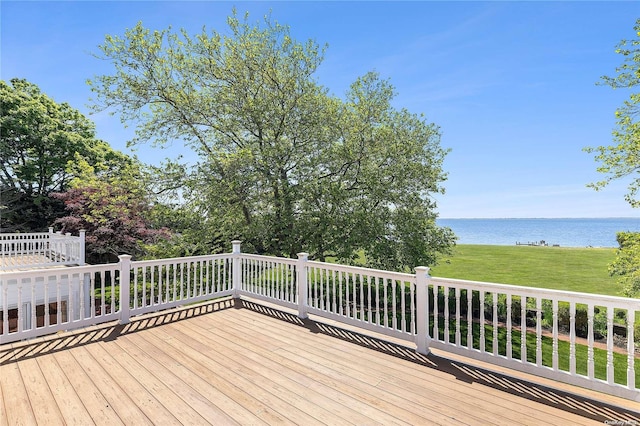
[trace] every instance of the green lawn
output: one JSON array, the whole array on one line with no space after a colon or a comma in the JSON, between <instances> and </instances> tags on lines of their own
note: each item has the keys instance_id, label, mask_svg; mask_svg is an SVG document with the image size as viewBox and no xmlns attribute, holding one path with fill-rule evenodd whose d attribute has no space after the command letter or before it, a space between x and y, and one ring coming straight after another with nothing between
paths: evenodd
<instances>
[{"instance_id":1,"label":"green lawn","mask_svg":"<svg viewBox=\"0 0 640 426\"><path fill-rule=\"evenodd\" d=\"M619 384L627 385L627 358L626 354L614 352L614 381ZM607 376L607 351L596 347L594 351L594 374L597 379L606 380ZM579 375L587 376L588 347L577 343L575 347L576 371ZM570 366L570 342L563 340L558 340L558 369L569 372ZM552 367L553 339L547 336L542 336L542 365ZM528 362L536 363L536 333L526 332L526 355ZM521 345L522 333L517 330L512 330L512 358L521 359ZM505 327L498 327L498 353L503 356L507 355L506 343L507 339ZM485 324L485 350L491 354L493 348L493 327ZM479 323L473 323L473 345L474 349L480 349L480 327ZM461 346L467 346L467 320L461 320ZM455 321L449 321L449 342L455 342ZM635 379L636 387L640 386L640 363L636 358L635 366ZM439 339L444 340L444 325L441 318L439 324ZM431 317L429 326L431 331L433 326L433 317Z\"/></svg>"},{"instance_id":2,"label":"green lawn","mask_svg":"<svg viewBox=\"0 0 640 426\"><path fill-rule=\"evenodd\" d=\"M615 260L616 249L514 246L483 245L459 245L454 248L453 255L441 258L437 266L432 269L431 274L438 277L463 279L534 287L622 296L622 287L617 283L617 279L608 275L608 264Z\"/></svg>"}]
</instances>

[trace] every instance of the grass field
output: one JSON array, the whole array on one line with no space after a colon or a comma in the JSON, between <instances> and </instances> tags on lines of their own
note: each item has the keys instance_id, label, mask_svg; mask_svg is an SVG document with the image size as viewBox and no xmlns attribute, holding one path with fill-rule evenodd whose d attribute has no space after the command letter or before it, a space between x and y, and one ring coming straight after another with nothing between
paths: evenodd
<instances>
[{"instance_id":1,"label":"grass field","mask_svg":"<svg viewBox=\"0 0 640 426\"><path fill-rule=\"evenodd\" d=\"M622 287L617 283L617 279L608 275L608 265L615 259L616 249L515 246L483 245L459 245L454 248L454 254L442 258L437 266L432 268L431 275L439 277L452 278L573 291L622 296Z\"/></svg>"}]
</instances>

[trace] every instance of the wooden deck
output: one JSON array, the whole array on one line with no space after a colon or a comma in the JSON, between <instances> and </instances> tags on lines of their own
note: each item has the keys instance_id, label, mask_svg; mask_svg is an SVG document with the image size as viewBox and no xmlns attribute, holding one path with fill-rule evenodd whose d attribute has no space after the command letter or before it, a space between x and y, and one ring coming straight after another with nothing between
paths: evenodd
<instances>
[{"instance_id":1,"label":"wooden deck","mask_svg":"<svg viewBox=\"0 0 640 426\"><path fill-rule=\"evenodd\" d=\"M224 424L256 425L261 424L346 425L513 424L597 424L617 420L627 425L640 424L640 409L628 401L523 376L509 376L492 369L435 354L420 356L410 346L310 320L303 321L291 314L246 301L236 303L228 300L146 317L123 326L113 324L0 347L0 425L39 424L169 425Z\"/></svg>"},{"instance_id":2,"label":"wooden deck","mask_svg":"<svg viewBox=\"0 0 640 426\"><path fill-rule=\"evenodd\" d=\"M0 257L0 269L7 272L24 271L44 267L48 268L65 267L65 265L55 263L47 256L40 254L34 254L30 255L16 255L4 257Z\"/></svg>"}]
</instances>

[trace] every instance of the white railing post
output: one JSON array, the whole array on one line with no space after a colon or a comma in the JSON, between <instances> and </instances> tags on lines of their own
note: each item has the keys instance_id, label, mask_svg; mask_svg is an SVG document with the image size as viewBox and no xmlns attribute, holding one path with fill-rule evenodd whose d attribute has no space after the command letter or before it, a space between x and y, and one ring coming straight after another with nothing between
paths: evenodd
<instances>
[{"instance_id":1,"label":"white railing post","mask_svg":"<svg viewBox=\"0 0 640 426\"><path fill-rule=\"evenodd\" d=\"M64 241L65 253L65 257L64 262L66 263L70 262L71 258L72 250L71 233L67 232L65 235L66 237Z\"/></svg>"},{"instance_id":2,"label":"white railing post","mask_svg":"<svg viewBox=\"0 0 640 426\"><path fill-rule=\"evenodd\" d=\"M132 255L119 255L120 283L119 291L120 299L120 307L121 311L120 320L120 324L128 324L130 321L130 288L131 284L130 280L131 262ZM112 297L115 297L115 293L112 289ZM115 277L111 278L115 281ZM116 283L114 282L112 286Z\"/></svg>"},{"instance_id":3,"label":"white railing post","mask_svg":"<svg viewBox=\"0 0 640 426\"><path fill-rule=\"evenodd\" d=\"M232 243L232 253L233 257L232 259L233 265L232 263L233 298L239 298L242 285L241 278L241 261L240 257L241 253L241 241L235 239Z\"/></svg>"},{"instance_id":4,"label":"white railing post","mask_svg":"<svg viewBox=\"0 0 640 426\"><path fill-rule=\"evenodd\" d=\"M296 266L296 275L298 298L298 317L303 319L308 318L307 308L308 306L308 284L307 269L308 253L298 253L298 262Z\"/></svg>"},{"instance_id":5,"label":"white railing post","mask_svg":"<svg viewBox=\"0 0 640 426\"><path fill-rule=\"evenodd\" d=\"M44 253L44 255L48 258L53 259L53 248L52 243L53 245L54 228L49 226L48 230L48 234L49 235L44 238L45 241L43 245Z\"/></svg>"},{"instance_id":6,"label":"white railing post","mask_svg":"<svg viewBox=\"0 0 640 426\"><path fill-rule=\"evenodd\" d=\"M79 232L79 255L78 264L81 265L85 265L86 254L85 252L86 248L85 244L86 230L82 229Z\"/></svg>"},{"instance_id":7,"label":"white railing post","mask_svg":"<svg viewBox=\"0 0 640 426\"><path fill-rule=\"evenodd\" d=\"M416 347L416 351L421 354L427 355L430 351L429 347L428 326L428 320L429 316L428 307L428 287L429 273L430 267L415 267L416 279L416 334L415 339Z\"/></svg>"}]
</instances>

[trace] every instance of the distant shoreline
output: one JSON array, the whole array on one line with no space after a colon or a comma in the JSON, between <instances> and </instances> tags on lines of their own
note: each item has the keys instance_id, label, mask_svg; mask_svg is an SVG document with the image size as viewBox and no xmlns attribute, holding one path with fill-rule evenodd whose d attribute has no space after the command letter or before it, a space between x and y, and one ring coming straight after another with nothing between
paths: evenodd
<instances>
[{"instance_id":1,"label":"distant shoreline","mask_svg":"<svg viewBox=\"0 0 640 426\"><path fill-rule=\"evenodd\" d=\"M579 246L561 246L559 245L555 246L551 245L545 246L538 246L522 244L518 245L514 243L515 244L499 244L477 243L464 243L456 242L456 246L496 246L505 247L510 246L528 248L526 247L535 248L562 249L579 249L610 250L614 250L618 248L617 246L585 246L587 247Z\"/></svg>"},{"instance_id":2,"label":"distant shoreline","mask_svg":"<svg viewBox=\"0 0 640 426\"><path fill-rule=\"evenodd\" d=\"M534 245L585 248L618 248L616 236L618 232L640 232L640 217L619 217L617 218L479 218L437 219L436 224L452 229L458 238L457 244L516 246L518 242L524 246Z\"/></svg>"}]
</instances>

